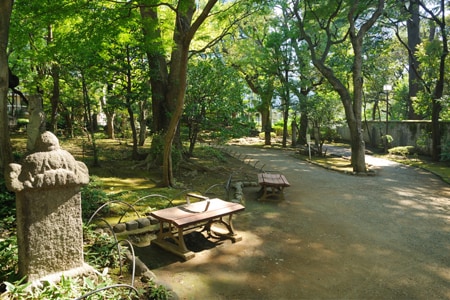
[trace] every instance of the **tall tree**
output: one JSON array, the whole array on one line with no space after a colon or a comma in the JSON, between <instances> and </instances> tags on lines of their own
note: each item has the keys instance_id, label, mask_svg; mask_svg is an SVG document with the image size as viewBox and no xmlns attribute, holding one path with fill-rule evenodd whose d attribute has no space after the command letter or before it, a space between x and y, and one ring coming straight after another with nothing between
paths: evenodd
<instances>
[{"instance_id":1,"label":"tall tree","mask_svg":"<svg viewBox=\"0 0 450 300\"><path fill-rule=\"evenodd\" d=\"M296 37L294 28L290 21L290 15L287 9L287 5L282 1L279 7L280 7L281 14L276 14L273 19L273 30L269 35L269 41L268 46L271 50L274 63L276 66L276 73L279 84L276 89L281 100L281 109L283 116L283 127L282 146L287 147L288 126L289 114L292 105L291 96L291 91L293 87L293 82L299 72L298 67L295 63L298 59L295 55L296 54L294 46Z\"/></svg>"},{"instance_id":2,"label":"tall tree","mask_svg":"<svg viewBox=\"0 0 450 300\"><path fill-rule=\"evenodd\" d=\"M141 0L140 6L146 50L150 67L150 79L152 91L153 131L164 134L163 171L162 185L167 186L173 185L172 163L171 159L172 147L174 141L177 136L179 121L184 108L184 100L186 85L187 64L189 57L192 43L202 25L206 27L205 21L216 22L225 22L222 30L217 33L205 32L201 41L206 41L193 52L203 51L215 44L233 27L236 21L242 14L239 8L249 6L250 1L242 1L222 2L216 6L217 0L198 1L192 0L176 0L174 5L158 0ZM170 43L165 43L169 34L171 35ZM169 27L168 22L173 22L173 27ZM172 19L166 17L172 14Z\"/></svg>"},{"instance_id":3,"label":"tall tree","mask_svg":"<svg viewBox=\"0 0 450 300\"><path fill-rule=\"evenodd\" d=\"M302 1L294 0L292 6L293 12L297 22L300 33L299 38L307 43L311 54L312 62L333 87L340 97L344 107L347 123L349 127L351 139L351 163L354 171L360 173L366 172L365 157L365 147L362 126L363 75L362 71L363 61L363 46L365 36L381 15L384 8L384 0L373 0L359 1L337 0L320 2L312 1ZM336 66L336 59L333 53L336 47L342 47L346 44L351 47L352 53L349 63L351 79L347 83L347 78L338 77L334 70Z\"/></svg>"},{"instance_id":4,"label":"tall tree","mask_svg":"<svg viewBox=\"0 0 450 300\"><path fill-rule=\"evenodd\" d=\"M173 186L172 157L172 145L177 132L178 124L182 114L184 106L184 99L186 87L187 67L188 62L190 45L197 31L209 16L217 0L209 0L200 8L195 0L179 0L175 6L155 0L141 1L140 6L141 15L143 20L143 28L147 43L152 44L147 46L148 55L151 75L153 110L154 118L166 118L161 123L166 125L160 128L154 125L155 129L165 129L164 136L163 165L162 186ZM166 61L163 42L159 25L158 8L162 6L167 6L175 14L170 59L170 70ZM197 9L200 9L199 13L195 14Z\"/></svg>"},{"instance_id":5,"label":"tall tree","mask_svg":"<svg viewBox=\"0 0 450 300\"><path fill-rule=\"evenodd\" d=\"M13 0L1 0L0 3L0 166L1 176L3 176L7 165L13 161L9 133L9 120L7 112L7 106L8 102L7 99L9 84L9 73L7 52L9 32L10 21L13 3Z\"/></svg>"},{"instance_id":6,"label":"tall tree","mask_svg":"<svg viewBox=\"0 0 450 300\"><path fill-rule=\"evenodd\" d=\"M252 92L259 97L259 102L255 107L261 116L261 129L264 134L265 145L271 145L272 120L271 116L272 108L272 101L274 97L277 83L278 67L277 59L274 58L275 54L269 46L273 41L269 39L269 32L274 29L271 23L268 19L272 6L267 5L253 14L251 22L245 21L240 24L239 28L234 35L229 37L224 48L224 55L230 65L237 69L242 78L244 79ZM277 43L273 43L274 48L278 48Z\"/></svg>"},{"instance_id":7,"label":"tall tree","mask_svg":"<svg viewBox=\"0 0 450 300\"><path fill-rule=\"evenodd\" d=\"M189 156L193 155L194 148L198 135L201 130L212 130L220 137L227 137L228 131L232 131L237 132L240 124L244 118L242 111L244 110L243 99L244 90L242 81L234 68L227 66L221 58L196 56L190 59L188 74L188 85L186 97L186 105L182 120L189 130ZM217 128L221 128L220 132L217 132Z\"/></svg>"},{"instance_id":8,"label":"tall tree","mask_svg":"<svg viewBox=\"0 0 450 300\"><path fill-rule=\"evenodd\" d=\"M419 5L418 0L405 0L405 6L406 10L410 13L410 17L407 20L407 33L408 39L407 43L409 66L408 70L409 92L409 98L407 103L408 107L408 119L418 119L419 117L414 110L413 101L417 96L417 95L420 90L419 67L419 63L417 59L416 54L417 46L421 43L420 32L420 24Z\"/></svg>"},{"instance_id":9,"label":"tall tree","mask_svg":"<svg viewBox=\"0 0 450 300\"><path fill-rule=\"evenodd\" d=\"M435 72L435 78L430 78L424 81L425 85L425 89L431 98L432 144L432 159L436 161L440 160L441 146L441 130L439 122L440 115L443 107L441 102L443 97L446 79L446 59L449 53L446 20L446 4L444 0L437 0L430 3L419 0L419 4L425 12L427 17L431 20L432 24L429 39L430 53L433 53L436 60L437 74ZM434 34L439 33L439 37ZM424 55L423 58L428 59Z\"/></svg>"}]
</instances>

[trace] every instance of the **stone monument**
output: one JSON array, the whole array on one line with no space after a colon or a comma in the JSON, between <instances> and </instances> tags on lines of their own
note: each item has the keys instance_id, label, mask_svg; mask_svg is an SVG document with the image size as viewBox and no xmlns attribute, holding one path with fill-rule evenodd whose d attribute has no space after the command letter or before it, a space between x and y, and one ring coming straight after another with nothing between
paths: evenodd
<instances>
[{"instance_id":1,"label":"stone monument","mask_svg":"<svg viewBox=\"0 0 450 300\"><path fill-rule=\"evenodd\" d=\"M9 164L9 173L6 179L8 188L16 193L17 227L17 236L19 255L19 272L21 276L27 276L28 282L51 280L57 280L63 274L70 276L84 273L92 269L84 263L83 250L83 236L81 210L81 198L80 187L89 183L88 169L85 164L75 160L70 153L60 148L58 139L50 132L44 132L37 137L33 153L26 156L20 164Z\"/></svg>"},{"instance_id":2,"label":"stone monument","mask_svg":"<svg viewBox=\"0 0 450 300\"><path fill-rule=\"evenodd\" d=\"M42 98L39 96L28 96L29 105L28 109L29 115L29 122L27 126L27 149L29 153L33 152L35 147L37 138L45 131L45 115L43 111L42 104Z\"/></svg>"}]
</instances>

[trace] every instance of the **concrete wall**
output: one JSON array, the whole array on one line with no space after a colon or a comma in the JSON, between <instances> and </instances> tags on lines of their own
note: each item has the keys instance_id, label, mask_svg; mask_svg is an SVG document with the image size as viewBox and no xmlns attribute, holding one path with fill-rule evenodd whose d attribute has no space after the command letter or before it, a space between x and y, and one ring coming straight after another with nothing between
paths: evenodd
<instances>
[{"instance_id":1,"label":"concrete wall","mask_svg":"<svg viewBox=\"0 0 450 300\"><path fill-rule=\"evenodd\" d=\"M431 144L431 121L425 120L409 120L405 121L389 121L388 126L388 134L394 137L390 147L403 146L415 146L421 149L425 153L430 154ZM367 145L378 146L384 145L383 144L382 136L385 135L386 129L386 122L372 121L365 122L363 127L364 131L364 138ZM450 121L440 121L442 137L441 143L445 143L446 141L450 141ZM350 133L347 126L338 127L338 132L344 140L349 141L350 139ZM425 147L421 146L426 143Z\"/></svg>"}]
</instances>

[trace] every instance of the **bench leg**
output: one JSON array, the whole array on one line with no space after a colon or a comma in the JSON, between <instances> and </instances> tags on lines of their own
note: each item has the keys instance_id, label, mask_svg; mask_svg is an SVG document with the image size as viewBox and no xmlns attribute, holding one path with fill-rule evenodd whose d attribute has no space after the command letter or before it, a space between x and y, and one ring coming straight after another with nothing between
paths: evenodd
<instances>
[{"instance_id":1,"label":"bench leg","mask_svg":"<svg viewBox=\"0 0 450 300\"><path fill-rule=\"evenodd\" d=\"M160 230L158 234L156 239L151 242L172 253L181 257L185 260L189 260L195 256L195 253L187 249L186 245L184 241L183 228L178 227L177 234L173 234L174 228L169 222L168 230L164 232L164 222L160 222ZM168 239L172 239L173 243L167 240Z\"/></svg>"},{"instance_id":2,"label":"bench leg","mask_svg":"<svg viewBox=\"0 0 450 300\"><path fill-rule=\"evenodd\" d=\"M266 200L267 194L267 187L263 185L259 191L258 190L258 195L261 195L259 196L258 197L258 201L262 201Z\"/></svg>"},{"instance_id":3,"label":"bench leg","mask_svg":"<svg viewBox=\"0 0 450 300\"><path fill-rule=\"evenodd\" d=\"M285 200L284 195L284 187L266 186L262 186L260 191L257 193L262 194L258 199L258 201L263 201L267 200L267 197L271 197L273 196L278 197L283 201Z\"/></svg>"},{"instance_id":4,"label":"bench leg","mask_svg":"<svg viewBox=\"0 0 450 300\"><path fill-rule=\"evenodd\" d=\"M218 219L209 221L205 226L204 230L206 230L209 236L216 238L225 239L229 239L234 243L242 240L242 237L238 236L235 232L232 221L232 215L231 213L228 217L228 221L223 220L223 216ZM228 231L227 233L223 233L215 231L211 228L214 223L219 223L225 226Z\"/></svg>"}]
</instances>

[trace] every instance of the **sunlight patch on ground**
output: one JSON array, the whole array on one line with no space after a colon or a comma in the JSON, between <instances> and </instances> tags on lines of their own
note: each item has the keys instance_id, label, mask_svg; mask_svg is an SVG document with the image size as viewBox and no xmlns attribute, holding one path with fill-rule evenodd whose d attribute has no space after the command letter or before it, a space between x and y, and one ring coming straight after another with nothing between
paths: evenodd
<instances>
[{"instance_id":1,"label":"sunlight patch on ground","mask_svg":"<svg viewBox=\"0 0 450 300\"><path fill-rule=\"evenodd\" d=\"M154 188L156 184L148 180L143 178L130 178L126 179L114 177L102 177L102 181L104 184L105 189L116 192L132 190L138 190Z\"/></svg>"}]
</instances>

